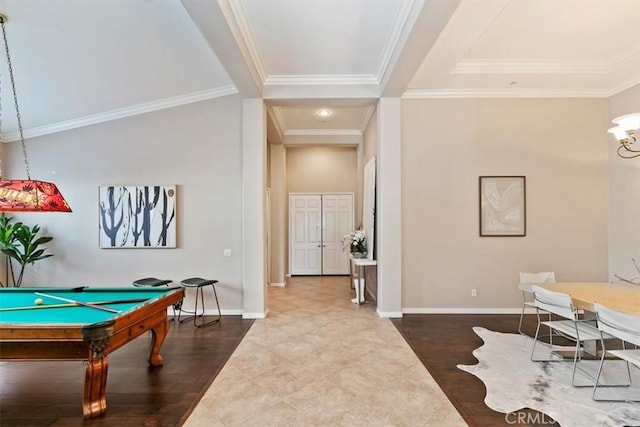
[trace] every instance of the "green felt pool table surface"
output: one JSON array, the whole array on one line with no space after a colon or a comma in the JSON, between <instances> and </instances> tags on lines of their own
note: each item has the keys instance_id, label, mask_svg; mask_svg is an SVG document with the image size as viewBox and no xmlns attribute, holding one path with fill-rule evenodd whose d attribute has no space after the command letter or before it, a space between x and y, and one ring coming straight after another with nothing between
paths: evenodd
<instances>
[{"instance_id":1,"label":"green felt pool table surface","mask_svg":"<svg viewBox=\"0 0 640 427\"><path fill-rule=\"evenodd\" d=\"M67 324L84 325L108 321L164 296L174 288L153 288L143 289L136 287L129 287L107 288L103 287L59 288L49 287L45 288L0 288L0 324ZM106 304L100 306L118 310L121 313L113 313L79 305L74 305L45 296L37 295L36 292L87 303L95 303L109 301L132 300L145 300L137 302ZM42 299L42 306L35 303L36 299ZM62 305L72 305L67 307L59 307ZM72 289L82 289L76 292Z\"/></svg>"}]
</instances>

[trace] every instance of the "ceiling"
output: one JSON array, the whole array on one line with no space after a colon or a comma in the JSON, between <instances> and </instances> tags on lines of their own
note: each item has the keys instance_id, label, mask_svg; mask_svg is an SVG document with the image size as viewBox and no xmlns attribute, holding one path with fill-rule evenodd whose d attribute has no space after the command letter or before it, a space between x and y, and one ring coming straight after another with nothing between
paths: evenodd
<instances>
[{"instance_id":1,"label":"ceiling","mask_svg":"<svg viewBox=\"0 0 640 427\"><path fill-rule=\"evenodd\" d=\"M8 15L7 32L26 137L37 136L240 92L243 97L264 98L268 107L268 137L271 143L357 145L380 97L429 98L476 97L608 97L640 82L640 0L173 0L0 0L0 11ZM15 140L17 127L7 82L7 64L0 62L4 140ZM316 114L321 107L333 110L325 119Z\"/></svg>"}]
</instances>

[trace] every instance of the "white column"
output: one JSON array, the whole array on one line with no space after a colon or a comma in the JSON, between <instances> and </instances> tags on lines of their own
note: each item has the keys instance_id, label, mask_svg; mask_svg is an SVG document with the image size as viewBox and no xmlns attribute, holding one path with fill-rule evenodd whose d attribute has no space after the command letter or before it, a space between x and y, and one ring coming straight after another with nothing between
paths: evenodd
<instances>
[{"instance_id":1,"label":"white column","mask_svg":"<svg viewBox=\"0 0 640 427\"><path fill-rule=\"evenodd\" d=\"M378 300L377 309L380 317L402 317L402 265L401 166L401 98L380 98L378 106L377 163L376 207L376 232L375 237L376 255L378 263L377 270Z\"/></svg>"},{"instance_id":2,"label":"white column","mask_svg":"<svg viewBox=\"0 0 640 427\"><path fill-rule=\"evenodd\" d=\"M271 214L271 284L275 286L284 286L285 282L285 257L286 243L285 245L287 202L285 172L285 150L283 144L270 144L271 155L270 160Z\"/></svg>"},{"instance_id":3,"label":"white column","mask_svg":"<svg viewBox=\"0 0 640 427\"><path fill-rule=\"evenodd\" d=\"M267 310L266 247L265 209L266 173L266 110L262 99L243 99L242 136L242 147L243 227L243 318L265 318Z\"/></svg>"}]
</instances>

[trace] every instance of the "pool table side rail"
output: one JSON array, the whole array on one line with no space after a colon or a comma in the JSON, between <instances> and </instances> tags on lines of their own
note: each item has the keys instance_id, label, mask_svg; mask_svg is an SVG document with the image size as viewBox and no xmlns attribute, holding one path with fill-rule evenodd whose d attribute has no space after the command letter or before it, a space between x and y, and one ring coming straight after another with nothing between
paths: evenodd
<instances>
[{"instance_id":1,"label":"pool table side rail","mask_svg":"<svg viewBox=\"0 0 640 427\"><path fill-rule=\"evenodd\" d=\"M0 360L88 360L90 349L90 341L106 333L110 338L109 346L104 353L108 354L162 322L168 321L167 312L168 307L182 300L184 296L184 290L180 288L174 288L159 298L155 298L148 302L142 303L138 310L129 310L119 315L112 320L89 325L76 325L22 324L0 324Z\"/></svg>"}]
</instances>

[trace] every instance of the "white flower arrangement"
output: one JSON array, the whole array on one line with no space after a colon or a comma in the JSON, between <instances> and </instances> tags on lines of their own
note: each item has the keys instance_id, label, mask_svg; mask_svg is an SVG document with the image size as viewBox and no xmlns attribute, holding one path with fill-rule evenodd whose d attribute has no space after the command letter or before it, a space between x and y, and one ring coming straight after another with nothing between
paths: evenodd
<instances>
[{"instance_id":1,"label":"white flower arrangement","mask_svg":"<svg viewBox=\"0 0 640 427\"><path fill-rule=\"evenodd\" d=\"M367 251L366 246L366 241L365 234L364 230L360 229L360 230L353 231L346 235L342 238L343 252L348 250L352 253L357 252L364 253Z\"/></svg>"}]
</instances>

